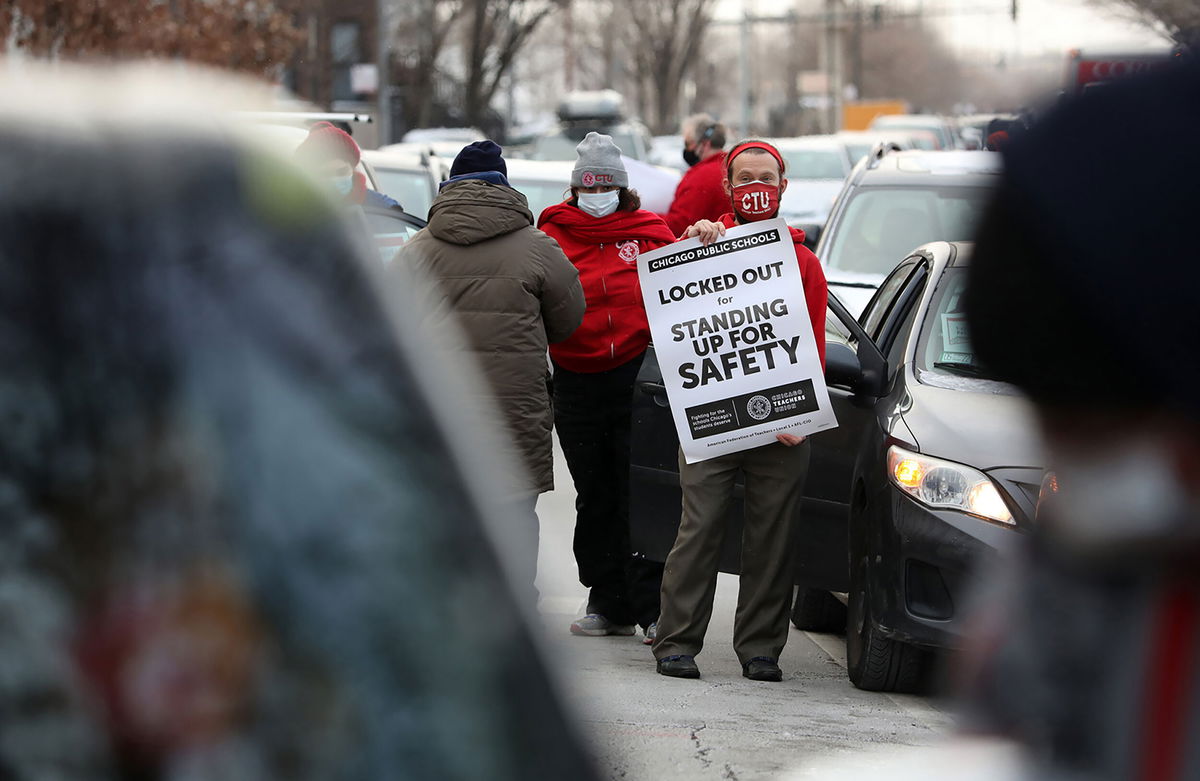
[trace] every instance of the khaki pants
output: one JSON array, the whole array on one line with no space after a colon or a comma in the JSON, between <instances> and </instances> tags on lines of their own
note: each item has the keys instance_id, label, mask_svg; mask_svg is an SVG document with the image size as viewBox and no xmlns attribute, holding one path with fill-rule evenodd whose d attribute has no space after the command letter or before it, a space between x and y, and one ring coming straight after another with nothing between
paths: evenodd
<instances>
[{"instance_id":1,"label":"khaki pants","mask_svg":"<svg viewBox=\"0 0 1200 781\"><path fill-rule=\"evenodd\" d=\"M734 649L742 664L761 656L778 659L787 639L793 587L793 553L796 541L795 516L807 473L811 447L808 441L791 448L777 443L688 465L680 453L679 462L683 502L680 530L666 562L661 595L661 611L653 653L657 659L675 655L699 655L703 641L712 614L720 552L726 530L726 517L738 470L744 472L745 506L738 602L734 630Z\"/></svg>"}]
</instances>

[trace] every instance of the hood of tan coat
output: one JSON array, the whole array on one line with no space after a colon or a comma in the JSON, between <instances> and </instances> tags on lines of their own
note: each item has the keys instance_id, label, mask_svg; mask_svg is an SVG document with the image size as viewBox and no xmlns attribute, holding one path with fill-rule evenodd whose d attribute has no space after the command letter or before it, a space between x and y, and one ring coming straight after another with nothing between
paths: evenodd
<instances>
[{"instance_id":1,"label":"hood of tan coat","mask_svg":"<svg viewBox=\"0 0 1200 781\"><path fill-rule=\"evenodd\" d=\"M456 182L443 188L431 205L428 229L434 237L453 244L469 246L528 227L534 223L524 195L514 189L482 181L469 179Z\"/></svg>"}]
</instances>

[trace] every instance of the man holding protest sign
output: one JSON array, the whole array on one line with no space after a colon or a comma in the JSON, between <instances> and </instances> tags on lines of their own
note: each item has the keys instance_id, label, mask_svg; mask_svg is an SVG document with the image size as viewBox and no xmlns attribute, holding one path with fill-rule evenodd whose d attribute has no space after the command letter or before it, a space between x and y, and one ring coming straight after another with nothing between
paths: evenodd
<instances>
[{"instance_id":1,"label":"man holding protest sign","mask_svg":"<svg viewBox=\"0 0 1200 781\"><path fill-rule=\"evenodd\" d=\"M734 646L746 678L762 681L782 681L778 660L786 641L793 582L794 519L807 472L811 448L796 429L809 432L835 426L824 383L824 324L828 288L818 260L803 244L804 233L776 220L772 225L754 225L777 217L779 200L787 185L783 158L773 146L757 140L736 145L726 158L725 187L733 209L717 222L701 221L687 228L687 237L699 239L692 249L686 241L650 255L639 266L648 310L681 306L687 298L706 308L697 317L661 321L669 328L655 341L669 395L682 442L679 463L683 502L679 533L665 564L657 638L653 646L659 674L687 678L700 677L694 657L700 652L712 611L726 516L738 471L745 476L745 517ZM690 269L699 276L675 285L665 281L670 269ZM744 264L750 252L764 251L767 262ZM671 363L663 354L688 354L692 358ZM782 246L789 256L785 262L774 259ZM800 276L789 262L793 252ZM723 242L727 228L736 233ZM688 406L682 400L705 402Z\"/></svg>"}]
</instances>

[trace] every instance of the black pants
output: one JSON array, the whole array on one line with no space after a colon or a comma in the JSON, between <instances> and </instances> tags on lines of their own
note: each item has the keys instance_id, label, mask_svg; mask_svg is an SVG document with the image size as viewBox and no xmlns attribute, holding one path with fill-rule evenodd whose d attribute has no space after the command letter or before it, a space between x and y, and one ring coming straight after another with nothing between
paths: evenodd
<instances>
[{"instance_id":1,"label":"black pants","mask_svg":"<svg viewBox=\"0 0 1200 781\"><path fill-rule=\"evenodd\" d=\"M629 483L631 410L635 380L642 361L641 355L614 369L597 373L576 373L555 365L554 382L555 426L575 486L577 518L574 539L574 550L581 583L589 588L588 613L598 613L619 624L647 624L658 619L658 574L652 571L657 564L632 559L629 529Z\"/></svg>"}]
</instances>

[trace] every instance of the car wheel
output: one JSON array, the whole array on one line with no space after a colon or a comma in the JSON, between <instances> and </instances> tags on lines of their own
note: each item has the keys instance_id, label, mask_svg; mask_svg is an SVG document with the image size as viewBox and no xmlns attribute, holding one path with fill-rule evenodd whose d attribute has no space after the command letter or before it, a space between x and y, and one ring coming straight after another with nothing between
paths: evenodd
<instances>
[{"instance_id":1,"label":"car wheel","mask_svg":"<svg viewBox=\"0 0 1200 781\"><path fill-rule=\"evenodd\" d=\"M801 587L798 591L793 608L791 619L794 626L800 630L820 632L841 633L846 629L847 614L846 607L828 591Z\"/></svg>"},{"instance_id":2,"label":"car wheel","mask_svg":"<svg viewBox=\"0 0 1200 781\"><path fill-rule=\"evenodd\" d=\"M859 564L856 558L851 575L846 634L848 672L851 681L857 688L870 691L913 692L921 688L928 663L928 654L920 648L881 636L871 614L865 563Z\"/></svg>"}]
</instances>

